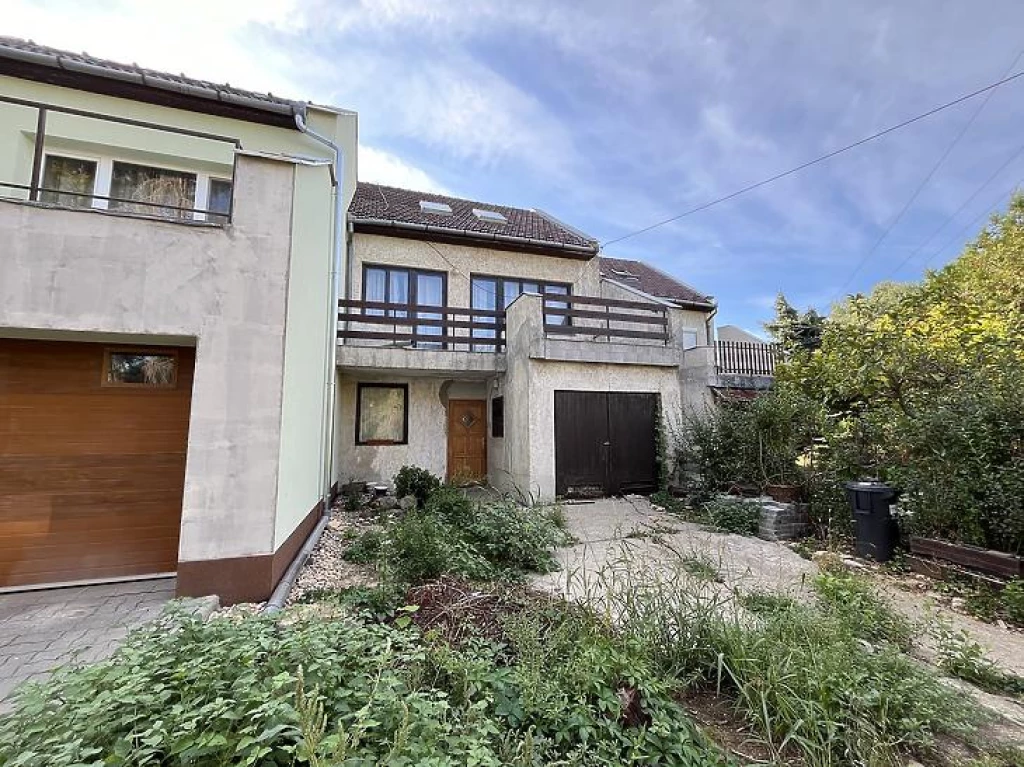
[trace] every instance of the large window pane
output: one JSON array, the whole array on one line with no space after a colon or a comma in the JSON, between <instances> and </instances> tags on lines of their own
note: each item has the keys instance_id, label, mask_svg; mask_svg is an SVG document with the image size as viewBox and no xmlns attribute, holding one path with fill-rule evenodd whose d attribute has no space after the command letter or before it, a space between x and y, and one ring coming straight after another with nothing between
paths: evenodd
<instances>
[{"instance_id":1,"label":"large window pane","mask_svg":"<svg viewBox=\"0 0 1024 767\"><path fill-rule=\"evenodd\" d=\"M386 298L387 273L386 270L377 268L367 268L364 274L363 297L365 301L378 302L384 302ZM380 309L366 309L364 313L368 315L381 316L384 312Z\"/></svg>"},{"instance_id":2,"label":"large window pane","mask_svg":"<svg viewBox=\"0 0 1024 767\"><path fill-rule=\"evenodd\" d=\"M471 308L489 311L495 310L498 305L498 281L492 278L473 276L471 283ZM495 338L495 330L473 328L472 334L473 338ZM496 324L496 318L489 316L474 316L472 321L485 324ZM485 344L472 346L473 351L494 351L495 347Z\"/></svg>"},{"instance_id":3,"label":"large window pane","mask_svg":"<svg viewBox=\"0 0 1024 767\"><path fill-rule=\"evenodd\" d=\"M193 174L119 162L114 162L110 196L109 208L142 214L187 219L193 216L188 209L195 207L196 176Z\"/></svg>"},{"instance_id":4,"label":"large window pane","mask_svg":"<svg viewBox=\"0 0 1024 767\"><path fill-rule=\"evenodd\" d=\"M92 200L89 195L93 195L97 169L97 163L93 161L55 156L46 157L42 185L43 189L52 191L45 191L40 194L41 201L58 205L74 207L91 207Z\"/></svg>"},{"instance_id":5,"label":"large window pane","mask_svg":"<svg viewBox=\"0 0 1024 767\"><path fill-rule=\"evenodd\" d=\"M209 190L207 206L208 211L207 220L223 223L227 221L231 209L232 185L230 181L219 179L211 179L209 183Z\"/></svg>"},{"instance_id":6,"label":"large window pane","mask_svg":"<svg viewBox=\"0 0 1024 767\"><path fill-rule=\"evenodd\" d=\"M408 304L410 302L409 289L409 273L405 270L389 270L389 286L388 303ZM403 318L409 316L406 310L389 310L389 316Z\"/></svg>"},{"instance_id":7,"label":"large window pane","mask_svg":"<svg viewBox=\"0 0 1024 767\"><path fill-rule=\"evenodd\" d=\"M545 313L545 323L553 325L567 325L570 318L564 315L551 314ZM568 295L568 287L564 285L558 285L548 284L544 286L544 293L548 295ZM557 301L548 301L546 305L548 309L568 309L568 302Z\"/></svg>"},{"instance_id":8,"label":"large window pane","mask_svg":"<svg viewBox=\"0 0 1024 767\"><path fill-rule=\"evenodd\" d=\"M403 385L393 385L359 384L357 392L357 429L356 440L357 444L405 444L407 440L406 425L407 387Z\"/></svg>"},{"instance_id":9,"label":"large window pane","mask_svg":"<svg viewBox=\"0 0 1024 767\"><path fill-rule=\"evenodd\" d=\"M444 282L442 276L438 274L428 274L418 273L416 277L416 302L418 306L440 307L444 305ZM419 325L416 332L422 335L442 335L442 327L434 325ZM417 311L417 317L422 319L439 320L443 319L443 315L439 313ZM420 345L435 347L441 344L430 342L419 342Z\"/></svg>"}]
</instances>

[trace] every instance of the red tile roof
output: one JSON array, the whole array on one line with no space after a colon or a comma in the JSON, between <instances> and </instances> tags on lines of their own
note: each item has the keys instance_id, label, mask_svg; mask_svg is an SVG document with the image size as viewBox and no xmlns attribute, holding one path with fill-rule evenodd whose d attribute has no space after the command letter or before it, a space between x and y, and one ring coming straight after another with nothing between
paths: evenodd
<instances>
[{"instance_id":1,"label":"red tile roof","mask_svg":"<svg viewBox=\"0 0 1024 767\"><path fill-rule=\"evenodd\" d=\"M468 238L494 235L510 238L522 238L536 243L590 250L596 255L598 248L597 241L541 211L516 208L359 181L348 214L355 224L382 221L439 228L450 232L461 232ZM421 201L445 204L451 208L451 214L424 213L420 205ZM506 218L505 222L485 221L473 213L474 209L497 212Z\"/></svg>"},{"instance_id":2,"label":"red tile roof","mask_svg":"<svg viewBox=\"0 0 1024 767\"><path fill-rule=\"evenodd\" d=\"M629 286L634 287L647 294L672 301L713 305L715 300L710 296L702 294L688 285L654 267L640 261L601 256L600 261L601 276Z\"/></svg>"}]
</instances>

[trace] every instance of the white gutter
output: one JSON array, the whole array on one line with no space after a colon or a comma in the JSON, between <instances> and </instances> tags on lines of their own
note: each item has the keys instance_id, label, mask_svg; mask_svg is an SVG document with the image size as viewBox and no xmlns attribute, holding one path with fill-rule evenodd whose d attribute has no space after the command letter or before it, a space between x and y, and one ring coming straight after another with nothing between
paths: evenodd
<instances>
[{"instance_id":1,"label":"white gutter","mask_svg":"<svg viewBox=\"0 0 1024 767\"><path fill-rule=\"evenodd\" d=\"M344 156L340 146L309 128L303 116L295 114L295 123L298 130L331 149L335 158L335 169L333 181L334 195L334 214L331 253L331 270L329 284L329 304L324 373L325 378L322 434L321 494L325 516L329 515L330 509L333 461L333 432L336 389L337 331L338 297L343 285L342 259L344 247L343 227L345 198L344 189Z\"/></svg>"}]
</instances>

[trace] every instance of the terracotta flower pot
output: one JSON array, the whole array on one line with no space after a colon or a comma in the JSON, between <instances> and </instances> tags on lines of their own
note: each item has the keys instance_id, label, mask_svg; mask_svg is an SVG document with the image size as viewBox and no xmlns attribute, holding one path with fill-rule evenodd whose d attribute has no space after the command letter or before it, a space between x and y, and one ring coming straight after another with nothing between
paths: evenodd
<instances>
[{"instance_id":1,"label":"terracotta flower pot","mask_svg":"<svg viewBox=\"0 0 1024 767\"><path fill-rule=\"evenodd\" d=\"M800 487L796 485L782 484L769 484L766 488L767 495L777 502L784 503L793 503L799 500L800 494Z\"/></svg>"}]
</instances>

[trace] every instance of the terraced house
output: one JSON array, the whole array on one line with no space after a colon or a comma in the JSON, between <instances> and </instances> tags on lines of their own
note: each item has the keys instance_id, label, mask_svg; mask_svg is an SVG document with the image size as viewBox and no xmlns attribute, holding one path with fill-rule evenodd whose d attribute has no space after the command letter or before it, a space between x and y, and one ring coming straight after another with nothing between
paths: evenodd
<instances>
[{"instance_id":1,"label":"terraced house","mask_svg":"<svg viewBox=\"0 0 1024 767\"><path fill-rule=\"evenodd\" d=\"M176 573L180 595L219 593L225 601L266 598L315 524L329 492L335 310L332 284L355 176L356 114L0 38L0 588L18 588Z\"/></svg>"},{"instance_id":2,"label":"terraced house","mask_svg":"<svg viewBox=\"0 0 1024 767\"><path fill-rule=\"evenodd\" d=\"M401 465L416 464L453 481L484 483L524 499L653 490L659 478L658 442L682 406L702 407L736 382L715 347L713 299L642 262L603 257L596 241L547 213L356 182L357 118L354 114L0 37L0 590L177 574L179 595L217 594L226 602L266 599L318 523L340 482L389 482Z\"/></svg>"}]
</instances>

